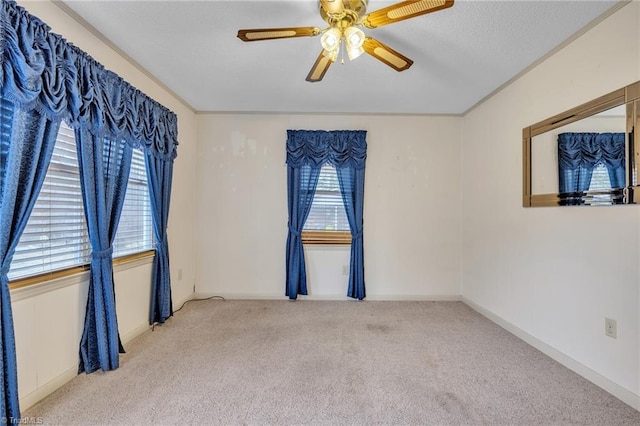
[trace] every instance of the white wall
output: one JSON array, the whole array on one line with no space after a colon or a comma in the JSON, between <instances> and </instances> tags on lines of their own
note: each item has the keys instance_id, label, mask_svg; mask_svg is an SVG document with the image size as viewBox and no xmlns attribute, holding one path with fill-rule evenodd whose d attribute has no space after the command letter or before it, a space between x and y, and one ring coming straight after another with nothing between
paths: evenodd
<instances>
[{"instance_id":1,"label":"white wall","mask_svg":"<svg viewBox=\"0 0 640 426\"><path fill-rule=\"evenodd\" d=\"M287 233L287 205L285 147L287 129L337 130L348 129L367 129L368 152L365 185L364 230L365 276L368 298L455 298L459 296L461 119L455 117L345 115L302 115L204 114L197 116L198 137L196 226L198 230L196 245L196 292L203 295L216 294L234 297L285 297L285 245ZM346 298L347 277L342 275L342 266L349 263L349 247L306 247L310 298Z\"/></svg>"},{"instance_id":2,"label":"white wall","mask_svg":"<svg viewBox=\"0 0 640 426\"><path fill-rule=\"evenodd\" d=\"M18 360L19 392L23 410L74 376L78 366L78 352L84 317L88 284L86 274L27 288L11 291ZM195 267L193 249L193 221L195 164L195 114L159 85L154 82L63 11L50 0L42 1L18 1L31 13L52 27L52 31L58 33L145 93L176 113L178 117L179 135L178 157L175 162L172 201L169 222L169 232L172 278L172 294L175 307L192 297ZM151 267L148 260L115 267L115 289L120 334L126 347L126 342L148 327Z\"/></svg>"},{"instance_id":3,"label":"white wall","mask_svg":"<svg viewBox=\"0 0 640 426\"><path fill-rule=\"evenodd\" d=\"M176 307L191 296L194 282L199 293L257 297L284 297L284 248L286 236L286 176L284 145L286 128L369 130L365 212L365 263L368 298L450 298L462 294L469 303L518 333L586 368L585 373L638 407L640 306L638 284L640 277L640 214L638 207L522 209L521 204L521 129L526 126L639 79L640 75L639 33L640 7L631 4L480 106L463 118L441 117L213 114L197 116L49 1L22 1L24 6L58 32L124 78L178 114L180 144L176 161L169 228L173 298ZM24 408L75 374L87 287L85 275L48 285L44 293L35 288L13 292L20 390ZM125 341L147 326L149 263L140 262L116 270L116 288L120 331ZM310 298L346 297L346 278L340 274L349 254L343 247L307 247ZM618 340L604 337L604 316L618 319ZM585 236L584 229L592 229L592 237Z\"/></svg>"},{"instance_id":4,"label":"white wall","mask_svg":"<svg viewBox=\"0 0 640 426\"><path fill-rule=\"evenodd\" d=\"M640 79L640 4L633 1L469 113L464 117L461 293L464 300L637 408L640 404L639 298L640 210L638 206L522 208L522 168L521 135L524 127L636 81ZM604 317L617 319L618 337L614 340L604 335Z\"/></svg>"}]
</instances>

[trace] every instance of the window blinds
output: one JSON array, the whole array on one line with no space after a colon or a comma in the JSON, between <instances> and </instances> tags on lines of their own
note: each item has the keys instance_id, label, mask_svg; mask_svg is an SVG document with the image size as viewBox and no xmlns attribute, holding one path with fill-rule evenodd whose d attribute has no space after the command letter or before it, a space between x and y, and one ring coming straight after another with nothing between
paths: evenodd
<instances>
[{"instance_id":1,"label":"window blinds","mask_svg":"<svg viewBox=\"0 0 640 426\"><path fill-rule=\"evenodd\" d=\"M15 252L9 275L10 280L49 272L89 263L90 247L85 220L75 143L74 131L62 122L54 150L44 183L26 227Z\"/></svg>"},{"instance_id":2,"label":"window blinds","mask_svg":"<svg viewBox=\"0 0 640 426\"><path fill-rule=\"evenodd\" d=\"M62 122L54 150L44 183L24 232L16 249L9 274L11 280L57 271L90 263L91 248L86 225L80 183L74 131ZM136 149L133 153L131 170L123 209L114 244L114 257L117 257L153 249L153 232L144 156L142 150Z\"/></svg>"},{"instance_id":3,"label":"window blinds","mask_svg":"<svg viewBox=\"0 0 640 426\"><path fill-rule=\"evenodd\" d=\"M114 257L118 257L152 249L153 245L153 236L152 219L144 155L140 149L134 149L127 190L118 228L114 242Z\"/></svg>"},{"instance_id":4,"label":"window blinds","mask_svg":"<svg viewBox=\"0 0 640 426\"><path fill-rule=\"evenodd\" d=\"M310 212L303 230L312 231L350 231L349 225L345 210L335 167L329 163L325 163L321 169L317 187Z\"/></svg>"}]
</instances>

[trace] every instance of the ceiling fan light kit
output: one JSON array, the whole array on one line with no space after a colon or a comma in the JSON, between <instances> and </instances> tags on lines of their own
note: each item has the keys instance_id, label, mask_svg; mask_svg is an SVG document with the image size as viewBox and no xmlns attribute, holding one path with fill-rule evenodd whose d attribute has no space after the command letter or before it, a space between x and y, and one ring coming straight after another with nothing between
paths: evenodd
<instances>
[{"instance_id":1,"label":"ceiling fan light kit","mask_svg":"<svg viewBox=\"0 0 640 426\"><path fill-rule=\"evenodd\" d=\"M319 0L320 17L329 25L325 28L307 27L244 29L238 31L237 37L246 42L253 41L302 37L312 37L321 34L320 41L322 50L306 79L309 83L321 81L331 64L338 58L343 43L349 60L354 60L365 52L389 66L397 71L404 71L412 65L413 61L374 38L366 36L360 27L371 29L423 15L453 6L455 0L417 0L403 1L373 12L366 14L368 0Z\"/></svg>"}]
</instances>

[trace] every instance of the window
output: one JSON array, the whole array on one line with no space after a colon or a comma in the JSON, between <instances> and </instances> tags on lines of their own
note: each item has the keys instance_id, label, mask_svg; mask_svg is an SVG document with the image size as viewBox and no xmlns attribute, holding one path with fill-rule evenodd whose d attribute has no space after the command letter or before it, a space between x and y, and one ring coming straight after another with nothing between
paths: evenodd
<instances>
[{"instance_id":1,"label":"window","mask_svg":"<svg viewBox=\"0 0 640 426\"><path fill-rule=\"evenodd\" d=\"M85 218L80 183L74 131L62 122L44 183L24 232L16 249L9 274L9 280L21 279L89 264L91 250ZM153 248L151 215L143 153L139 150L134 150L131 170L123 209L114 246L114 257L150 250Z\"/></svg>"},{"instance_id":2,"label":"window","mask_svg":"<svg viewBox=\"0 0 640 426\"><path fill-rule=\"evenodd\" d=\"M611 180L608 169L603 162L599 162L593 169L589 188L588 191L609 191L612 189ZM608 193L603 194L594 194L590 196L590 205L596 205L600 204L604 205L608 205L612 203L613 199L612 195Z\"/></svg>"},{"instance_id":3,"label":"window","mask_svg":"<svg viewBox=\"0 0 640 426\"><path fill-rule=\"evenodd\" d=\"M590 191L607 190L612 189L611 182L608 169L603 162L599 162L593 169L592 175L589 188Z\"/></svg>"},{"instance_id":4,"label":"window","mask_svg":"<svg viewBox=\"0 0 640 426\"><path fill-rule=\"evenodd\" d=\"M118 228L114 242L114 257L119 257L152 249L154 243L153 238L152 217L144 155L141 150L135 149L133 153L131 168L125 198Z\"/></svg>"},{"instance_id":5,"label":"window","mask_svg":"<svg viewBox=\"0 0 640 426\"><path fill-rule=\"evenodd\" d=\"M327 163L322 166L312 205L309 215L305 223L303 231L303 242L313 244L349 244L351 241L350 229L344 206L337 175L335 167Z\"/></svg>"},{"instance_id":6,"label":"window","mask_svg":"<svg viewBox=\"0 0 640 426\"><path fill-rule=\"evenodd\" d=\"M24 232L16 249L9 275L9 280L45 273L51 271L85 264L89 262L90 248L84 215L74 134L73 130L63 124L60 128L52 157L45 180Z\"/></svg>"}]
</instances>

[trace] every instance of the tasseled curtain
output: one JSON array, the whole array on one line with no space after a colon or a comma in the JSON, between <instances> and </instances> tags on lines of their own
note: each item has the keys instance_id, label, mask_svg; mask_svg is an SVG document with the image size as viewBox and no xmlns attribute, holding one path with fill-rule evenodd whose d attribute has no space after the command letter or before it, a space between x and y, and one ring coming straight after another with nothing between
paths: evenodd
<instances>
[{"instance_id":1,"label":"tasseled curtain","mask_svg":"<svg viewBox=\"0 0 640 426\"><path fill-rule=\"evenodd\" d=\"M364 168L360 169L349 167L342 167L337 169L337 175L348 221L352 235L351 254L349 281L347 296L357 299L362 300L366 297L364 281L363 226L364 188Z\"/></svg>"},{"instance_id":2,"label":"tasseled curtain","mask_svg":"<svg viewBox=\"0 0 640 426\"><path fill-rule=\"evenodd\" d=\"M169 252L167 230L172 180L173 168L173 163L164 160L160 157L148 152L146 156L146 166L150 195L154 233L156 241L156 254L153 261L152 278L152 288L149 323L164 323L169 317L173 315L171 295L171 288L169 264Z\"/></svg>"},{"instance_id":3,"label":"tasseled curtain","mask_svg":"<svg viewBox=\"0 0 640 426\"><path fill-rule=\"evenodd\" d=\"M119 353L124 352L120 341L117 322L113 276L113 245L125 197L132 157L132 148L123 140L96 137L88 132L76 130L77 149L84 208L92 251L88 297L83 334L81 339L79 372L91 373L99 369L106 371L119 368Z\"/></svg>"},{"instance_id":4,"label":"tasseled curtain","mask_svg":"<svg viewBox=\"0 0 640 426\"><path fill-rule=\"evenodd\" d=\"M348 296L361 300L366 297L364 274L363 231L364 179L366 155L366 131L325 131L287 130L288 199L289 227L286 250L286 295L291 299L296 299L298 294L307 295L305 261L301 234L311 206L321 168L324 163L331 163L336 169L352 237Z\"/></svg>"},{"instance_id":5,"label":"tasseled curtain","mask_svg":"<svg viewBox=\"0 0 640 426\"><path fill-rule=\"evenodd\" d=\"M15 118L9 125L13 132L7 149L6 172L2 177L1 209L3 225L0 239L1 271L5 277L16 244L38 192L40 179L44 177L60 121L65 120L75 129L95 139L124 140L132 147L140 146L145 150L147 161L151 155L157 161L168 162L171 168L176 155L177 141L177 119L176 115L129 84L116 74L107 70L90 56L50 30L48 26L11 0L2 0L0 4L0 96L10 102L21 118ZM15 354L8 285L4 277L0 284L2 299L0 308L3 366L0 389L3 401L1 417L19 417L17 384L15 378ZM153 288L161 288L165 295L157 299L165 305L157 307L165 315L170 306L170 295L166 297L166 287L169 279L168 256L166 250L162 255L164 265L154 276ZM107 336L117 335L117 330L107 330L106 335L89 337L109 344L96 346L106 357L117 353L116 340ZM168 199L154 202L151 209L160 208L164 211L153 213L154 222L161 220L168 210ZM114 305L105 306L106 329L118 325L112 320L116 314ZM170 186L171 174L164 170L161 176L149 176L150 181ZM33 125L26 126L33 136L17 135L26 120L35 120ZM110 252L94 248L100 256L110 257ZM115 231L117 220L110 220L109 226ZM166 220L153 226L166 229ZM106 365L98 359L93 359L90 364ZM103 295L114 290L103 288ZM100 301L88 300L88 306ZM161 167L150 167L151 173ZM165 236L161 241L163 245L167 245ZM17 194L18 198L4 202ZM4 223L10 219L16 223ZM104 211L98 214L110 214Z\"/></svg>"},{"instance_id":6,"label":"tasseled curtain","mask_svg":"<svg viewBox=\"0 0 640 426\"><path fill-rule=\"evenodd\" d=\"M305 260L301 235L304 225L309 214L320 174L320 167L311 167L308 163L298 167L288 167L287 172L288 204L288 235L286 245L286 282L285 295L292 299L296 299L298 294L307 295Z\"/></svg>"},{"instance_id":7,"label":"tasseled curtain","mask_svg":"<svg viewBox=\"0 0 640 426\"><path fill-rule=\"evenodd\" d=\"M589 189L594 168L600 163L604 164L608 171L611 188L622 188L625 184L625 133L575 133L569 132L558 134L558 143L559 187L559 193L583 192Z\"/></svg>"}]
</instances>

